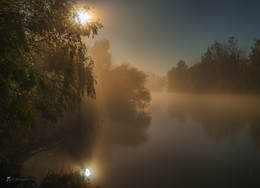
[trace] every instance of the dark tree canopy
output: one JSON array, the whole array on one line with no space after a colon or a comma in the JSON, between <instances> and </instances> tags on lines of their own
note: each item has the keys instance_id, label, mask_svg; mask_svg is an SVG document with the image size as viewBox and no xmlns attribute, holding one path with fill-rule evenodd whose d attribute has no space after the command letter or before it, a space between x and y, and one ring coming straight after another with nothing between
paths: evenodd
<instances>
[{"instance_id":1,"label":"dark tree canopy","mask_svg":"<svg viewBox=\"0 0 260 188\"><path fill-rule=\"evenodd\" d=\"M250 60L250 64L248 68L249 70L248 72L250 73L249 78L250 86L259 90L260 90L260 40L255 40L254 46L252 48L251 46L251 51L249 56Z\"/></svg>"},{"instance_id":2,"label":"dark tree canopy","mask_svg":"<svg viewBox=\"0 0 260 188\"><path fill-rule=\"evenodd\" d=\"M177 64L177 67L173 67L167 74L168 80L168 90L171 91L185 92L206 93L246 93L259 92L260 86L260 41L256 40L254 45L251 50L250 54L247 58L246 52L238 47L237 41L234 37L230 37L227 43L223 43L216 42L210 46L202 56L201 61L188 67L183 60Z\"/></svg>"},{"instance_id":3,"label":"dark tree canopy","mask_svg":"<svg viewBox=\"0 0 260 188\"><path fill-rule=\"evenodd\" d=\"M79 25L73 21L73 13L75 10L75 2L72 0L0 0L0 7L0 108L0 136L7 133L11 126L23 130L29 130L33 124L36 117L41 117L49 121L55 122L64 112L78 108L80 104L81 98L85 93L90 96L95 97L94 85L95 81L92 73L93 64L92 60L88 57L86 47L81 38L87 35L87 37L96 35L98 30L103 26L97 22L91 22L85 25Z\"/></svg>"}]
</instances>

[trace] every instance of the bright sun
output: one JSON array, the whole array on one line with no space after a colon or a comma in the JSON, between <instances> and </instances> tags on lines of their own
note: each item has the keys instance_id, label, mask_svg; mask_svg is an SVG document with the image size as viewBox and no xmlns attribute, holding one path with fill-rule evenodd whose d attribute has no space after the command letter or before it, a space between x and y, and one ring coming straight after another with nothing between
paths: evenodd
<instances>
[{"instance_id":1,"label":"bright sun","mask_svg":"<svg viewBox=\"0 0 260 188\"><path fill-rule=\"evenodd\" d=\"M87 177L90 176L90 171L91 170L87 169L85 170L85 174Z\"/></svg>"},{"instance_id":2,"label":"bright sun","mask_svg":"<svg viewBox=\"0 0 260 188\"><path fill-rule=\"evenodd\" d=\"M83 25L90 21L91 17L92 18L91 14L85 11L81 10L77 11L76 14L75 19L76 23Z\"/></svg>"}]
</instances>

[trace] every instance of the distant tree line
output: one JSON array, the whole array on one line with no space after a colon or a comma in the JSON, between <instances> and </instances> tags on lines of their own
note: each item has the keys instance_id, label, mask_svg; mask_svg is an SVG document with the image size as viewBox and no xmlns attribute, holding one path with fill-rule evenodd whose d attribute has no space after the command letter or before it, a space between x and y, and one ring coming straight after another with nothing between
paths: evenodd
<instances>
[{"instance_id":1,"label":"distant tree line","mask_svg":"<svg viewBox=\"0 0 260 188\"><path fill-rule=\"evenodd\" d=\"M168 91L199 93L260 93L260 40L255 40L255 41L248 56L245 51L237 46L237 41L234 37L230 37L227 43L222 43L216 42L210 46L202 56L200 61L190 66L186 65L185 61L181 60L177 63L177 66L168 71L167 75L168 81Z\"/></svg>"}]
</instances>

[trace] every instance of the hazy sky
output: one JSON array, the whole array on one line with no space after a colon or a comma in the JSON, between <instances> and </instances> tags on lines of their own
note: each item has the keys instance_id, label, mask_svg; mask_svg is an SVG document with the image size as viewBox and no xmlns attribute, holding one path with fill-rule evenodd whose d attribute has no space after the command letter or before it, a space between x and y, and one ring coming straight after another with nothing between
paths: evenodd
<instances>
[{"instance_id":1,"label":"hazy sky","mask_svg":"<svg viewBox=\"0 0 260 188\"><path fill-rule=\"evenodd\" d=\"M202 53L206 51L207 47L216 40L222 42L227 41L230 36L235 36L238 40L239 46L248 50L253 43L254 38L260 38L260 0L154 0L87 0L91 7L94 7L104 27L100 32L98 38L100 39L105 38L110 40L111 48L111 52L115 63L120 63L123 61L127 61L140 68L162 74L164 74L181 59L185 60L188 64L200 60Z\"/></svg>"}]
</instances>

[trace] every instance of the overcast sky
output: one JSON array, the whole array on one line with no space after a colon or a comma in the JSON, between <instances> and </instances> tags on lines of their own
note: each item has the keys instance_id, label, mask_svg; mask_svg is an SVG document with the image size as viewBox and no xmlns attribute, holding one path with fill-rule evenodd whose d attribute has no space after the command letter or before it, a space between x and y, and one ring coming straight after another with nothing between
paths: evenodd
<instances>
[{"instance_id":1,"label":"overcast sky","mask_svg":"<svg viewBox=\"0 0 260 188\"><path fill-rule=\"evenodd\" d=\"M188 64L200 60L202 53L206 51L207 47L216 40L222 42L227 41L230 36L235 36L238 40L239 46L246 49L248 52L253 43L254 38L260 38L260 0L154 0L88 0L87 3L94 8L104 27L100 32L97 39L105 38L110 40L111 48L111 52L115 63L120 63L125 60L142 69L159 73L164 74L181 59L185 60Z\"/></svg>"}]
</instances>

